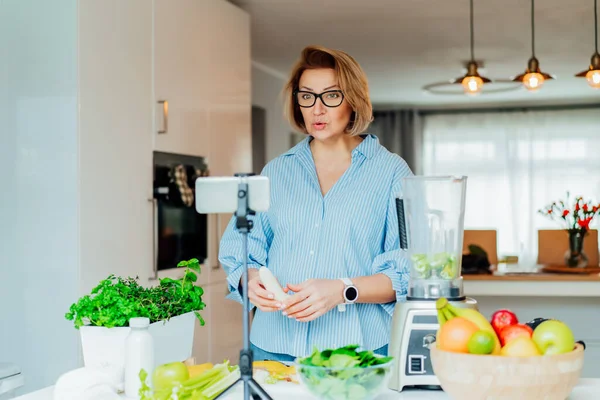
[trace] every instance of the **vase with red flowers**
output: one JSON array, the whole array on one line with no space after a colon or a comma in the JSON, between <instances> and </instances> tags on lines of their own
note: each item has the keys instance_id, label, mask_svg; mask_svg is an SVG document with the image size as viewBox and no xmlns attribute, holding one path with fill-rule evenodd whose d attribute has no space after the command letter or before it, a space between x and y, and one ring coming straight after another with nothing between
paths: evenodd
<instances>
[{"instance_id":1,"label":"vase with red flowers","mask_svg":"<svg viewBox=\"0 0 600 400\"><path fill-rule=\"evenodd\" d=\"M600 213L600 205L589 200L585 200L582 196L576 197L572 203L571 200L568 191L566 201L558 200L537 211L542 215L560 223L568 233L569 243L569 248L565 254L565 262L568 267L586 267L589 259L583 250L583 244L584 238L590 228L590 224Z\"/></svg>"}]
</instances>

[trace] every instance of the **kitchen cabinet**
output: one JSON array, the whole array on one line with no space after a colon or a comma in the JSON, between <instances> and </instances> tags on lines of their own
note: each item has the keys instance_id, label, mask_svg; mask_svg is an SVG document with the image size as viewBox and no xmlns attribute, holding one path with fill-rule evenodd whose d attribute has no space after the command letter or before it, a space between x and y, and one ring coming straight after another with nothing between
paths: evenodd
<instances>
[{"instance_id":1,"label":"kitchen cabinet","mask_svg":"<svg viewBox=\"0 0 600 400\"><path fill-rule=\"evenodd\" d=\"M154 150L183 154L203 156L208 155L209 136L207 129L207 106L210 100L207 95L208 67L213 61L209 51L211 37L206 30L206 24L212 17L210 9L223 0L179 0L175 2L168 0L154 0L153 41L153 57L154 69L153 73L154 95Z\"/></svg>"},{"instance_id":2,"label":"kitchen cabinet","mask_svg":"<svg viewBox=\"0 0 600 400\"><path fill-rule=\"evenodd\" d=\"M205 157L212 176L231 175L237 172L250 172L252 166L251 123L251 87L250 20L247 13L225 0L183 0L176 2L165 0L154 0L154 110L155 114L153 136L154 150ZM224 281L226 276L218 261L219 240L232 214L208 215L209 244L208 257L204 264L200 284ZM178 271L159 272L159 276L179 277L182 273Z\"/></svg>"},{"instance_id":3,"label":"kitchen cabinet","mask_svg":"<svg viewBox=\"0 0 600 400\"><path fill-rule=\"evenodd\" d=\"M210 329L211 333L210 338L211 347L210 360L213 362L221 362L226 358L237 364L239 357L239 352L243 344L242 329L243 331L242 316L242 308L241 304L229 299L224 298L228 293L228 287L227 282L222 282L211 285L210 301L212 306L211 311Z\"/></svg>"},{"instance_id":4,"label":"kitchen cabinet","mask_svg":"<svg viewBox=\"0 0 600 400\"><path fill-rule=\"evenodd\" d=\"M154 0L153 40L154 44L153 64L154 110L154 150L207 157L212 175L227 174L242 167L246 172L251 164L251 88L250 22L248 14L225 0L179 0L175 2L167 0Z\"/></svg>"},{"instance_id":5,"label":"kitchen cabinet","mask_svg":"<svg viewBox=\"0 0 600 400\"><path fill-rule=\"evenodd\" d=\"M227 281L222 281L203 286L204 291L203 300L207 306L201 313L206 323L203 327L197 324L194 336L194 346L193 353L196 363L210 362L219 363L226 359L230 360L232 364L237 364L239 359L239 352L243 344L242 333L243 329L242 318L242 305L225 297L228 293Z\"/></svg>"}]
</instances>

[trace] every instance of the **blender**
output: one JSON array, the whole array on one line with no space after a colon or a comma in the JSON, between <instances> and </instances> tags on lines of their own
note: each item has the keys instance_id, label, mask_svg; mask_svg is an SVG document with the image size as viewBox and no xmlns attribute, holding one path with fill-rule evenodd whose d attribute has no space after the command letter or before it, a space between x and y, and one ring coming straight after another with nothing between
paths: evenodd
<instances>
[{"instance_id":1,"label":"blender","mask_svg":"<svg viewBox=\"0 0 600 400\"><path fill-rule=\"evenodd\" d=\"M397 302L394 310L388 355L395 358L388 387L399 392L408 387L440 389L439 382L433 371L429 355L429 345L434 342L436 333L439 328L437 317L436 300L443 297L456 306L478 309L476 301L464 295L461 269L464 226L464 218L467 176L411 176L404 178L401 197L396 198L401 253L410 260L410 279L406 302Z\"/></svg>"}]
</instances>

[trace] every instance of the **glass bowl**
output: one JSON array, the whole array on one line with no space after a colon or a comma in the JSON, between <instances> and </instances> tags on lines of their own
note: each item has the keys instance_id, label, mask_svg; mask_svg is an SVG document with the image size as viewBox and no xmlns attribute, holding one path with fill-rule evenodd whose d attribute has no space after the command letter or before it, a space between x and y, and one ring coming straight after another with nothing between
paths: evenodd
<instances>
[{"instance_id":1,"label":"glass bowl","mask_svg":"<svg viewBox=\"0 0 600 400\"><path fill-rule=\"evenodd\" d=\"M371 400L378 396L383 391L387 389L391 370L394 360L392 360L384 364L362 367L335 367L313 366L303 365L297 361L294 363L300 383L312 394L317 398L323 400Z\"/></svg>"}]
</instances>

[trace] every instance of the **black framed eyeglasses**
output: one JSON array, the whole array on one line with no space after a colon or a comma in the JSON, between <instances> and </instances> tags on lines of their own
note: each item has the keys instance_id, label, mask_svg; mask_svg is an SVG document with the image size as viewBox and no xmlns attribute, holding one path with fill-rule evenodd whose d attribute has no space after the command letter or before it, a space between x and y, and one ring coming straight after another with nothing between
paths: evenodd
<instances>
[{"instance_id":1,"label":"black framed eyeglasses","mask_svg":"<svg viewBox=\"0 0 600 400\"><path fill-rule=\"evenodd\" d=\"M297 104L301 107L305 108L309 108L315 105L317 98L320 98L323 104L328 107L336 107L340 106L343 101L344 96L341 90L332 90L323 92L319 94L307 91L298 90L294 92L294 96Z\"/></svg>"}]
</instances>

